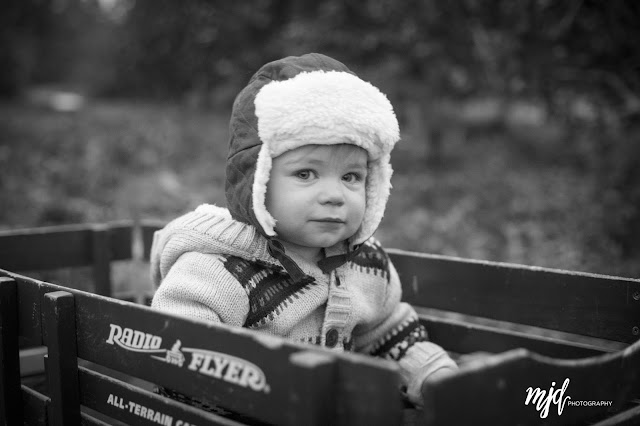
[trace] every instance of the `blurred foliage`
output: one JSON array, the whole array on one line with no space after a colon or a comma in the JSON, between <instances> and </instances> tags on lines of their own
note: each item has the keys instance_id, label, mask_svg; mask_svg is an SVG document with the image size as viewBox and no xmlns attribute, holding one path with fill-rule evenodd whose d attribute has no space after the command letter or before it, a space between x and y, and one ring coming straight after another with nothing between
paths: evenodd
<instances>
[{"instance_id":1,"label":"blurred foliage","mask_svg":"<svg viewBox=\"0 0 640 426\"><path fill-rule=\"evenodd\" d=\"M545 98L550 103L563 101L560 89L595 93L612 103L637 112L640 89L640 53L636 42L640 37L640 5L632 0L599 1L577 0L558 2L547 0L464 0L453 2L410 0L399 4L390 0L330 1L257 0L250 2L142 0L6 0L1 18L3 63L2 87L13 88L36 81L57 80L79 68L92 69L82 76L85 89L130 95L179 96L193 92L202 95L233 84L240 85L262 64L286 55L314 51L327 53L382 80L394 78L389 91L403 91L402 83L419 81L430 94L467 96L487 92ZM101 75L106 68L111 70L108 78Z\"/></svg>"},{"instance_id":2,"label":"blurred foliage","mask_svg":"<svg viewBox=\"0 0 640 426\"><path fill-rule=\"evenodd\" d=\"M23 107L3 107L0 129L1 200L27 210L37 203L47 207L29 214L4 212L0 224L36 224L117 217L125 203L133 203L131 211L163 215L174 213L201 199L217 199L220 190L208 188L212 174L218 183L224 174L189 159L224 158L227 116L235 94L262 64L281 57L315 51L336 57L389 95L404 129L395 166L417 176L417 183L396 183L395 202L389 206L395 229L413 249L548 265L561 258L563 266L594 270L613 258L632 259L640 254L640 50L640 3L632 0L597 1L593 0L463 0L452 2L432 0L342 0L264 0L228 2L217 0L6 0L0 18L0 96L16 99L36 86L51 85L113 100L75 115L58 115ZM22 195L24 175L39 189ZM404 228L403 223L423 227L420 234ZM144 100L143 104L122 103L124 98ZM111 163L125 174L99 167ZM206 148L214 135L215 147Z\"/></svg>"},{"instance_id":3,"label":"blurred foliage","mask_svg":"<svg viewBox=\"0 0 640 426\"><path fill-rule=\"evenodd\" d=\"M224 205L224 165L227 137L227 113L159 103L94 101L76 113L62 113L32 106L0 103L0 167L4 173L0 185L0 205L11 207L0 210L0 228L116 220L139 217L169 220L204 202ZM446 153L446 166L425 167L426 153L423 145L414 143L416 127L408 126L403 131L403 140L393 154L393 191L378 236L386 246L458 256L636 277L640 276L640 266L634 257L624 255L623 247L602 228L615 217L602 203L596 176L573 163L542 152L535 159L505 132L474 132L464 143L465 149L454 149Z\"/></svg>"}]
</instances>

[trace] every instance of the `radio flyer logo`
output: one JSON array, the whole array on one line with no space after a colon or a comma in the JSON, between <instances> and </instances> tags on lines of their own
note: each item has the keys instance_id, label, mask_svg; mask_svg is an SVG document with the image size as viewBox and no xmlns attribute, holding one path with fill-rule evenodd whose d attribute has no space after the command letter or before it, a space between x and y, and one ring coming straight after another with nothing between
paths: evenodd
<instances>
[{"instance_id":1,"label":"radio flyer logo","mask_svg":"<svg viewBox=\"0 0 640 426\"><path fill-rule=\"evenodd\" d=\"M184 362L185 358L182 352L180 351L181 341L178 339L174 344L171 349L166 351L165 357L152 356L151 357L170 364L177 365L178 367L182 367Z\"/></svg>"},{"instance_id":2,"label":"radio flyer logo","mask_svg":"<svg viewBox=\"0 0 640 426\"><path fill-rule=\"evenodd\" d=\"M270 388L266 381L265 375L259 367L252 363L240 358L217 352L193 348L185 348L183 351L191 353L191 360L188 366L189 370L196 371L201 374L218 379L257 391L270 392Z\"/></svg>"},{"instance_id":3,"label":"radio flyer logo","mask_svg":"<svg viewBox=\"0 0 640 426\"><path fill-rule=\"evenodd\" d=\"M200 374L250 389L257 392L269 393L270 389L263 371L256 365L244 359L226 354L198 348L183 348L182 343L179 339L168 349L162 349L162 337L129 328L124 328L116 324L110 324L109 336L105 343L118 346L126 350L141 353L148 353L152 358L180 368L184 366L186 360L185 353L190 357L187 368Z\"/></svg>"},{"instance_id":4,"label":"radio flyer logo","mask_svg":"<svg viewBox=\"0 0 640 426\"><path fill-rule=\"evenodd\" d=\"M162 338L158 336L153 335L129 328L123 328L115 324L110 324L110 332L106 343L111 344L116 344L126 350L137 352L151 353L164 352L160 347L162 343Z\"/></svg>"},{"instance_id":5,"label":"radio flyer logo","mask_svg":"<svg viewBox=\"0 0 640 426\"><path fill-rule=\"evenodd\" d=\"M571 380L567 377L560 388L555 388L556 382L552 382L548 392L539 388L528 387L526 391L525 405L531 404L539 412L540 418L545 419L549 414L549 410L552 404L556 404L558 416L562 415L565 406L578 407L610 407L614 401L578 400L573 400L570 396L565 395Z\"/></svg>"}]
</instances>

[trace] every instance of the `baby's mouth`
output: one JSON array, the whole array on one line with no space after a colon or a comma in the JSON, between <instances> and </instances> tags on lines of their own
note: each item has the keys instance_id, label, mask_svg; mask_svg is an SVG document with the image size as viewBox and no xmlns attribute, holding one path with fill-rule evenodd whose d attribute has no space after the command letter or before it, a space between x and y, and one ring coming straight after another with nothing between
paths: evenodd
<instances>
[{"instance_id":1,"label":"baby's mouth","mask_svg":"<svg viewBox=\"0 0 640 426\"><path fill-rule=\"evenodd\" d=\"M327 218L323 218L311 220L317 222L336 223L344 223L344 220L343 220L339 218L333 218L329 217Z\"/></svg>"}]
</instances>

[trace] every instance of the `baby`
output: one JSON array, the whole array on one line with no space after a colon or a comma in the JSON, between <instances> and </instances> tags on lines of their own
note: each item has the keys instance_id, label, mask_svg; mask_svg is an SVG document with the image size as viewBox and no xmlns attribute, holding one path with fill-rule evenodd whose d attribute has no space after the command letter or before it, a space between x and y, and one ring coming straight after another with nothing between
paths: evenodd
<instances>
[{"instance_id":1,"label":"baby","mask_svg":"<svg viewBox=\"0 0 640 426\"><path fill-rule=\"evenodd\" d=\"M343 63L317 53L296 57L289 57L263 65L237 97L232 110L226 187L227 209L206 204L175 220L156 233L152 253L152 276L158 288L151 306L164 311L252 329L341 351L355 351L396 361L409 399L420 406L425 384L458 368L444 350L430 341L412 306L401 301L401 287L397 272L380 244L372 237L382 218L391 186L390 152L399 138L398 124L390 102L377 88L355 76Z\"/></svg>"}]
</instances>

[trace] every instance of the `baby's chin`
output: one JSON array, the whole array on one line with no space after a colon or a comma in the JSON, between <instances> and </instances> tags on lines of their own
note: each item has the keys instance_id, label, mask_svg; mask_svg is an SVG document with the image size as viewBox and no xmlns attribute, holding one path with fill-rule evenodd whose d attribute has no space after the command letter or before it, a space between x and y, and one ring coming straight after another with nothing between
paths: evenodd
<instances>
[{"instance_id":1,"label":"baby's chin","mask_svg":"<svg viewBox=\"0 0 640 426\"><path fill-rule=\"evenodd\" d=\"M317 249L327 248L331 247L346 240L349 237L337 236L320 236L313 238L306 238L302 241L300 241L299 245L311 248L319 248Z\"/></svg>"},{"instance_id":2,"label":"baby's chin","mask_svg":"<svg viewBox=\"0 0 640 426\"><path fill-rule=\"evenodd\" d=\"M309 245L315 247L322 248L326 248L331 247L337 244L345 241L353 235L353 233L325 233L327 234L318 235L314 237L308 239Z\"/></svg>"}]
</instances>

